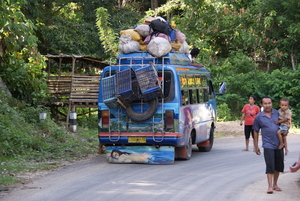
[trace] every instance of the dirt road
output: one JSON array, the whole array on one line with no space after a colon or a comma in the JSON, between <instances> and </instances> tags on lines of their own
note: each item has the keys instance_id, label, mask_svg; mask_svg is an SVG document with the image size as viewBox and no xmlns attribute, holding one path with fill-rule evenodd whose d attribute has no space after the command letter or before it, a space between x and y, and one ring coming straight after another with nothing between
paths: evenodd
<instances>
[{"instance_id":1,"label":"dirt road","mask_svg":"<svg viewBox=\"0 0 300 201\"><path fill-rule=\"evenodd\" d=\"M39 201L49 200L56 201L109 200L129 200L133 201L162 200L222 200L238 201L243 200L281 200L290 201L300 200L300 191L299 184L300 172L294 173L289 172L288 166L293 163L299 154L300 134L292 134L289 136L290 144L290 153L285 160L285 173L280 175L279 184L283 191L281 192L275 192L272 195L266 194L267 186L266 176L264 173L265 166L263 156L258 156L254 153L250 151L246 152L241 151L244 146L244 140L243 136L222 138L216 139L212 151L204 153L199 151L194 147L191 160L187 161L177 161L173 164L169 165L114 164L107 163L104 155L97 156L93 157L89 160L67 166L57 171L48 174L32 182L14 190L10 194L3 196L0 200L5 201L17 200L20 201Z\"/></svg>"}]
</instances>

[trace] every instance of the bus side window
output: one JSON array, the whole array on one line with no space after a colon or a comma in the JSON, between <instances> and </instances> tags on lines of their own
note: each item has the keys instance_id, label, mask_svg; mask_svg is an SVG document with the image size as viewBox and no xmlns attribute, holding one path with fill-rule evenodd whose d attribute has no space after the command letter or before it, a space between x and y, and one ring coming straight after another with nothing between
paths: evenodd
<instances>
[{"instance_id":1,"label":"bus side window","mask_svg":"<svg viewBox=\"0 0 300 201\"><path fill-rule=\"evenodd\" d=\"M186 90L182 91L182 105L188 105L189 103L188 99L189 100L188 92L189 91Z\"/></svg>"},{"instance_id":2,"label":"bus side window","mask_svg":"<svg viewBox=\"0 0 300 201\"><path fill-rule=\"evenodd\" d=\"M196 91L194 90L189 90L189 103L192 104L196 104L197 103L196 100Z\"/></svg>"},{"instance_id":3,"label":"bus side window","mask_svg":"<svg viewBox=\"0 0 300 201\"><path fill-rule=\"evenodd\" d=\"M203 96L202 89L196 89L197 99L197 103L202 103L203 101Z\"/></svg>"},{"instance_id":4,"label":"bus side window","mask_svg":"<svg viewBox=\"0 0 300 201\"><path fill-rule=\"evenodd\" d=\"M210 98L215 98L214 95L214 90L213 85L211 81L210 79L208 85L209 83L209 95L212 97Z\"/></svg>"},{"instance_id":5,"label":"bus side window","mask_svg":"<svg viewBox=\"0 0 300 201\"><path fill-rule=\"evenodd\" d=\"M208 102L209 98L207 97L209 97L209 93L208 88L204 88L203 91L203 102Z\"/></svg>"}]
</instances>

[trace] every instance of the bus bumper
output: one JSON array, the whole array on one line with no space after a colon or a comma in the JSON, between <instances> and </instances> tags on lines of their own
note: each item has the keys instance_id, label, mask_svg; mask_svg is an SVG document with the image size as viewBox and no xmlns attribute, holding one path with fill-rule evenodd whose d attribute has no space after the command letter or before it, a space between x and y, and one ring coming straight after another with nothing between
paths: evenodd
<instances>
[{"instance_id":1,"label":"bus bumper","mask_svg":"<svg viewBox=\"0 0 300 201\"><path fill-rule=\"evenodd\" d=\"M175 154L175 150L173 146L106 146L106 151L107 161L111 163L133 163L154 164L169 164L174 162Z\"/></svg>"}]
</instances>

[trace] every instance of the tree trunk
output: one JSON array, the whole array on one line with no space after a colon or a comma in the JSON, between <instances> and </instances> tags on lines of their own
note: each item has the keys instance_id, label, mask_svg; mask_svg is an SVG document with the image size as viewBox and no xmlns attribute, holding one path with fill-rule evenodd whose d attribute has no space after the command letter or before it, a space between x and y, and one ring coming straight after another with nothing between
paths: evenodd
<instances>
[{"instance_id":1,"label":"tree trunk","mask_svg":"<svg viewBox=\"0 0 300 201\"><path fill-rule=\"evenodd\" d=\"M118 8L121 9L119 8L124 8L125 6L131 2L131 0L118 0Z\"/></svg>"},{"instance_id":2,"label":"tree trunk","mask_svg":"<svg viewBox=\"0 0 300 201\"><path fill-rule=\"evenodd\" d=\"M296 69L295 68L294 55L294 54L292 49L290 56L291 58L292 68L295 72Z\"/></svg>"},{"instance_id":3,"label":"tree trunk","mask_svg":"<svg viewBox=\"0 0 300 201\"><path fill-rule=\"evenodd\" d=\"M7 94L10 96L12 96L11 92L9 90L4 82L3 83L1 76L0 78L0 89L3 89L6 93Z\"/></svg>"},{"instance_id":4,"label":"tree trunk","mask_svg":"<svg viewBox=\"0 0 300 201\"><path fill-rule=\"evenodd\" d=\"M151 0L151 9L153 10L157 8L158 8L158 0Z\"/></svg>"}]
</instances>

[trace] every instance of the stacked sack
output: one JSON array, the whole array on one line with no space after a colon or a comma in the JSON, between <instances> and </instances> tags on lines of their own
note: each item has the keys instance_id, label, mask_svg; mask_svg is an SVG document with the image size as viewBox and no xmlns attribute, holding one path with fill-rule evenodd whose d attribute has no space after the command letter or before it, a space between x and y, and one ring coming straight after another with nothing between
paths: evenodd
<instances>
[{"instance_id":1,"label":"stacked sack","mask_svg":"<svg viewBox=\"0 0 300 201\"><path fill-rule=\"evenodd\" d=\"M120 32L119 47L120 52L125 53L125 54L133 52L140 51L140 43L142 43L142 38L140 34L133 29L127 29L129 30L124 30Z\"/></svg>"},{"instance_id":2,"label":"stacked sack","mask_svg":"<svg viewBox=\"0 0 300 201\"><path fill-rule=\"evenodd\" d=\"M145 24L138 25L133 29L124 30L120 32L121 36L120 37L119 50L123 53L129 53L139 51L148 51L152 55L156 57L161 57L165 55L171 51L180 53L189 54L189 50L188 45L185 40L186 36L179 30L175 29L175 24L173 21L170 25L167 21L160 17L149 17L145 20Z\"/></svg>"}]
</instances>

